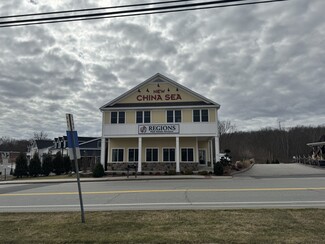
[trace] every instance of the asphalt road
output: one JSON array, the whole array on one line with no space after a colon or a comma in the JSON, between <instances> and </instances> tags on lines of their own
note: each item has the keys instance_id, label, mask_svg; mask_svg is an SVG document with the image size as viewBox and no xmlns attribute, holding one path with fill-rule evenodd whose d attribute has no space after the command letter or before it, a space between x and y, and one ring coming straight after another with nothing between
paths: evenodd
<instances>
[{"instance_id":1,"label":"asphalt road","mask_svg":"<svg viewBox=\"0 0 325 244\"><path fill-rule=\"evenodd\" d=\"M153 210L168 209L226 209L249 208L325 208L325 177L318 176L322 171L307 175L300 173L295 176L286 177L282 174L278 177L259 174L254 171L229 179L207 179L173 180L146 180L103 182L86 182L82 183L83 198L86 211L111 210L140 210L149 209ZM0 185L0 212L11 212L68 211L80 211L77 183L44 183L42 184L32 184Z\"/></svg>"}]
</instances>

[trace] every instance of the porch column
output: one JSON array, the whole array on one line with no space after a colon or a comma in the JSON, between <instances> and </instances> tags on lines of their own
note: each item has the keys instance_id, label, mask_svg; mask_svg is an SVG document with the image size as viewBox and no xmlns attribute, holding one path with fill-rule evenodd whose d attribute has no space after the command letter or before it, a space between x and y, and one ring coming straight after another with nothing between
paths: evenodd
<instances>
[{"instance_id":1,"label":"porch column","mask_svg":"<svg viewBox=\"0 0 325 244\"><path fill-rule=\"evenodd\" d=\"M198 143L198 139L196 136L196 150L195 157L195 161L199 163L199 150Z\"/></svg>"},{"instance_id":2,"label":"porch column","mask_svg":"<svg viewBox=\"0 0 325 244\"><path fill-rule=\"evenodd\" d=\"M219 142L219 138L217 135L215 138L215 151L216 161L217 163L220 159L220 155Z\"/></svg>"},{"instance_id":3,"label":"porch column","mask_svg":"<svg viewBox=\"0 0 325 244\"><path fill-rule=\"evenodd\" d=\"M176 136L176 148L175 152L176 156L175 154L176 158L175 156L176 160L176 173L179 173L180 171L180 157L179 142L179 138L180 137Z\"/></svg>"},{"instance_id":4,"label":"porch column","mask_svg":"<svg viewBox=\"0 0 325 244\"><path fill-rule=\"evenodd\" d=\"M142 172L142 137L139 137L138 140L138 170L136 171L141 172Z\"/></svg>"},{"instance_id":5,"label":"porch column","mask_svg":"<svg viewBox=\"0 0 325 244\"><path fill-rule=\"evenodd\" d=\"M107 145L107 159L106 163L108 164L110 161L110 138L108 138Z\"/></svg>"},{"instance_id":6,"label":"porch column","mask_svg":"<svg viewBox=\"0 0 325 244\"><path fill-rule=\"evenodd\" d=\"M105 146L106 142L106 140L103 136L101 139L101 153L100 162L103 166L104 168L105 166L105 154L106 144Z\"/></svg>"},{"instance_id":7,"label":"porch column","mask_svg":"<svg viewBox=\"0 0 325 244\"><path fill-rule=\"evenodd\" d=\"M209 155L210 161L210 166L213 167L213 143L211 138L209 141L209 153L210 151Z\"/></svg>"}]
</instances>

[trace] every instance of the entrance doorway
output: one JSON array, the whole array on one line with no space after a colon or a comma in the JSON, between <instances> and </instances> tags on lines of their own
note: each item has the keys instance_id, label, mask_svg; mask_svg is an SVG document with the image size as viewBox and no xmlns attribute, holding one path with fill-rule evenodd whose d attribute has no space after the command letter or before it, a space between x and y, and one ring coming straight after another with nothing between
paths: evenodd
<instances>
[{"instance_id":1,"label":"entrance doorway","mask_svg":"<svg viewBox=\"0 0 325 244\"><path fill-rule=\"evenodd\" d=\"M204 149L199 149L199 164L202 165L206 165L206 150Z\"/></svg>"}]
</instances>

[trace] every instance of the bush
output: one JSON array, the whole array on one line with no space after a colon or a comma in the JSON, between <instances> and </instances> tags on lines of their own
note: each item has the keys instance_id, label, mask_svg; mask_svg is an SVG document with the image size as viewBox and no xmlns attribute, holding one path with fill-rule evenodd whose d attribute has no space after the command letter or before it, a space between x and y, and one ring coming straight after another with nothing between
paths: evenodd
<instances>
[{"instance_id":1,"label":"bush","mask_svg":"<svg viewBox=\"0 0 325 244\"><path fill-rule=\"evenodd\" d=\"M203 176L209 175L208 171L199 171L198 174L201 175L205 175Z\"/></svg>"},{"instance_id":2,"label":"bush","mask_svg":"<svg viewBox=\"0 0 325 244\"><path fill-rule=\"evenodd\" d=\"M16 159L16 167L14 172L14 176L16 176L18 178L23 176L27 176L28 175L28 171L27 158L25 153L20 153L18 157Z\"/></svg>"},{"instance_id":3,"label":"bush","mask_svg":"<svg viewBox=\"0 0 325 244\"><path fill-rule=\"evenodd\" d=\"M280 164L279 160L277 159L273 160L272 159L272 164Z\"/></svg>"},{"instance_id":4,"label":"bush","mask_svg":"<svg viewBox=\"0 0 325 244\"><path fill-rule=\"evenodd\" d=\"M64 171L63 158L61 152L57 152L55 158L53 160L53 170L56 175L60 175L65 172Z\"/></svg>"},{"instance_id":5,"label":"bush","mask_svg":"<svg viewBox=\"0 0 325 244\"><path fill-rule=\"evenodd\" d=\"M222 175L223 175L224 168L222 164L220 163L222 162L216 162L218 163L214 163L214 174L219 176Z\"/></svg>"},{"instance_id":6,"label":"bush","mask_svg":"<svg viewBox=\"0 0 325 244\"><path fill-rule=\"evenodd\" d=\"M41 169L41 163L38 153L35 153L33 157L30 161L29 168L29 175L34 177L39 176L37 175L41 174L42 167Z\"/></svg>"},{"instance_id":7,"label":"bush","mask_svg":"<svg viewBox=\"0 0 325 244\"><path fill-rule=\"evenodd\" d=\"M184 173L184 175L193 175L193 171L191 170L185 170Z\"/></svg>"},{"instance_id":8,"label":"bush","mask_svg":"<svg viewBox=\"0 0 325 244\"><path fill-rule=\"evenodd\" d=\"M176 175L176 171L174 170L169 170L168 173L168 175Z\"/></svg>"},{"instance_id":9,"label":"bush","mask_svg":"<svg viewBox=\"0 0 325 244\"><path fill-rule=\"evenodd\" d=\"M43 175L48 176L53 170L53 166L52 159L51 155L47 154L44 154L43 157L42 171Z\"/></svg>"},{"instance_id":10,"label":"bush","mask_svg":"<svg viewBox=\"0 0 325 244\"><path fill-rule=\"evenodd\" d=\"M63 158L63 165L64 171L65 173L69 173L70 172L72 168L71 165L71 161L69 156L67 155L66 154Z\"/></svg>"},{"instance_id":11,"label":"bush","mask_svg":"<svg viewBox=\"0 0 325 244\"><path fill-rule=\"evenodd\" d=\"M103 166L101 163L96 163L95 168L94 166L93 177L99 178L97 177L103 177L105 174Z\"/></svg>"},{"instance_id":12,"label":"bush","mask_svg":"<svg viewBox=\"0 0 325 244\"><path fill-rule=\"evenodd\" d=\"M243 169L243 162L239 161L238 160L235 164L235 166L236 170L240 170Z\"/></svg>"}]
</instances>

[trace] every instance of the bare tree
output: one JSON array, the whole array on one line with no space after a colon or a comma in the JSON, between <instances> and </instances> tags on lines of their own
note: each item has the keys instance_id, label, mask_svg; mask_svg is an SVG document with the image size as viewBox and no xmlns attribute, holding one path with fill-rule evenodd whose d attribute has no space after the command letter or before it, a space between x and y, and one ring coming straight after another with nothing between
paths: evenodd
<instances>
[{"instance_id":1,"label":"bare tree","mask_svg":"<svg viewBox=\"0 0 325 244\"><path fill-rule=\"evenodd\" d=\"M46 132L42 131L38 132L34 132L34 134L33 139L36 140L44 140L48 139L48 134Z\"/></svg>"},{"instance_id":2,"label":"bare tree","mask_svg":"<svg viewBox=\"0 0 325 244\"><path fill-rule=\"evenodd\" d=\"M219 121L218 126L219 136L223 136L221 135L233 133L237 130L236 125L232 124L231 121L227 120L223 121Z\"/></svg>"}]
</instances>

